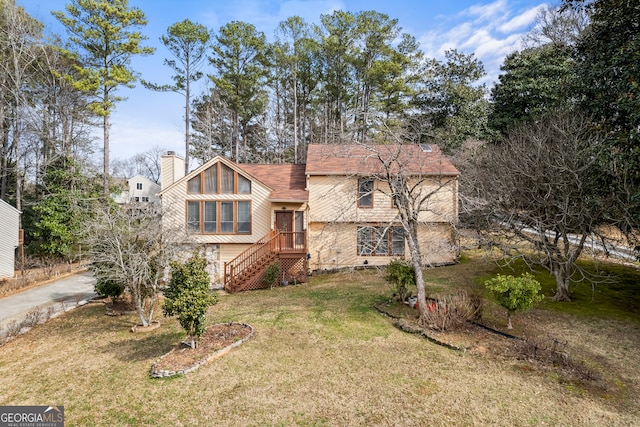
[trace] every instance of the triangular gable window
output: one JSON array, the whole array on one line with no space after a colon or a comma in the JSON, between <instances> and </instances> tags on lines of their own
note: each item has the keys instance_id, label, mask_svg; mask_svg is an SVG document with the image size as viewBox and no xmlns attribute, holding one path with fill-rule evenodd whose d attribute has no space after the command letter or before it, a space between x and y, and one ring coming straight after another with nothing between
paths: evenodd
<instances>
[{"instance_id":1,"label":"triangular gable window","mask_svg":"<svg viewBox=\"0 0 640 427\"><path fill-rule=\"evenodd\" d=\"M192 178L187 183L187 194L251 194L251 181L247 178L228 166L222 163L216 163Z\"/></svg>"}]
</instances>

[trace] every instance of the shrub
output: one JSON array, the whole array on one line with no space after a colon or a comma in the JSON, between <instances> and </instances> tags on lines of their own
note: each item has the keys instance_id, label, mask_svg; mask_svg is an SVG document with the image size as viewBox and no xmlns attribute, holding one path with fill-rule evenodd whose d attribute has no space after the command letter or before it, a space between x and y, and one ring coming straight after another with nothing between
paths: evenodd
<instances>
[{"instance_id":1,"label":"shrub","mask_svg":"<svg viewBox=\"0 0 640 427\"><path fill-rule=\"evenodd\" d=\"M427 300L427 308L421 317L420 321L423 326L433 329L443 331L464 325L467 321L477 320L480 316L482 308L482 300L476 295L471 295L464 291L457 292L439 299L431 299Z\"/></svg>"},{"instance_id":2,"label":"shrub","mask_svg":"<svg viewBox=\"0 0 640 427\"><path fill-rule=\"evenodd\" d=\"M541 287L540 283L529 273L524 273L520 277L516 277L509 275L499 275L489 280L485 281L485 285L491 292L496 302L507 310L507 328L512 330L511 317L514 312L527 310L543 299L543 295L539 294Z\"/></svg>"},{"instance_id":3,"label":"shrub","mask_svg":"<svg viewBox=\"0 0 640 427\"><path fill-rule=\"evenodd\" d=\"M123 284L111 279L99 277L96 282L94 289L97 294L103 297L111 297L112 301L115 302L121 297L126 287Z\"/></svg>"},{"instance_id":4,"label":"shrub","mask_svg":"<svg viewBox=\"0 0 640 427\"><path fill-rule=\"evenodd\" d=\"M170 262L171 274L170 285L163 291L166 299L163 305L163 312L165 316L177 316L179 322L187 333L187 338L184 342L192 348L196 348L198 339L205 331L205 315L209 307L217 301L215 296L209 290L209 277L206 271L206 259L195 254L183 264L176 262Z\"/></svg>"},{"instance_id":5,"label":"shrub","mask_svg":"<svg viewBox=\"0 0 640 427\"><path fill-rule=\"evenodd\" d=\"M280 268L278 263L274 262L267 267L264 280L268 284L269 284L271 288L275 282L276 284L277 278L278 280Z\"/></svg>"},{"instance_id":6,"label":"shrub","mask_svg":"<svg viewBox=\"0 0 640 427\"><path fill-rule=\"evenodd\" d=\"M385 279L393 285L394 285L394 293L402 303L410 295L409 288L416 285L415 273L412 267L406 261L398 259L399 260L392 260L387 266Z\"/></svg>"}]
</instances>

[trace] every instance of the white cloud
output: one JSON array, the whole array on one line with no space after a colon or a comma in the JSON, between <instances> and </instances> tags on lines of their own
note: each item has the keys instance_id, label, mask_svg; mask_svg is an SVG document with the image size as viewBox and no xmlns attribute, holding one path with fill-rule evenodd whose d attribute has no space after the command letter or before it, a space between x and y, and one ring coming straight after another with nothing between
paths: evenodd
<instances>
[{"instance_id":1,"label":"white cloud","mask_svg":"<svg viewBox=\"0 0 640 427\"><path fill-rule=\"evenodd\" d=\"M525 10L515 11L506 0L498 0L489 4L472 6L453 16L442 16L441 31L437 29L423 34L418 38L427 57L442 59L445 50L456 49L466 54L473 54L483 63L487 75L484 82L490 85L497 80L501 65L505 56L514 51L521 49L523 36L534 23L538 12L545 4L540 4Z\"/></svg>"},{"instance_id":2,"label":"white cloud","mask_svg":"<svg viewBox=\"0 0 640 427\"><path fill-rule=\"evenodd\" d=\"M514 17L497 28L500 32L508 34L521 29L526 29L535 23L539 11L546 5L542 4L534 8L527 10L523 13L519 15Z\"/></svg>"},{"instance_id":3,"label":"white cloud","mask_svg":"<svg viewBox=\"0 0 640 427\"><path fill-rule=\"evenodd\" d=\"M499 0L489 4L483 5L475 5L470 7L461 13L461 16L469 15L478 19L482 21L490 20L503 19L504 15L504 11L508 9L506 0Z\"/></svg>"}]
</instances>

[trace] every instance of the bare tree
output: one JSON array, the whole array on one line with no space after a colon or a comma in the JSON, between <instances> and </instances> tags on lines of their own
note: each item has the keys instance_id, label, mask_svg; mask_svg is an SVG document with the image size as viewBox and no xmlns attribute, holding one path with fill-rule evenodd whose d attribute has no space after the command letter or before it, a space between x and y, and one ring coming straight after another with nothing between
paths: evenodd
<instances>
[{"instance_id":1,"label":"bare tree","mask_svg":"<svg viewBox=\"0 0 640 427\"><path fill-rule=\"evenodd\" d=\"M15 192L16 206L17 210L22 210L22 185L24 170L19 163L24 160L25 152L20 145L25 124L23 118L22 111L27 107L29 93L26 89L35 69L35 64L38 59L41 34L42 26L13 1L9 1L0 3L0 46L2 50L0 66L0 121L3 125L2 173L2 188L0 196L4 197L7 191L8 173L10 169L9 160L12 156L15 178Z\"/></svg>"},{"instance_id":2,"label":"bare tree","mask_svg":"<svg viewBox=\"0 0 640 427\"><path fill-rule=\"evenodd\" d=\"M538 12L535 27L524 36L523 41L526 47L539 47L545 44L550 43L568 46L575 46L580 35L589 24L589 18L585 10L580 8L556 7L547 5Z\"/></svg>"},{"instance_id":3,"label":"bare tree","mask_svg":"<svg viewBox=\"0 0 640 427\"><path fill-rule=\"evenodd\" d=\"M160 156L166 153L166 149L161 148L157 145L144 152L135 154L132 158L126 159L116 159L111 165L112 175L126 178L130 178L136 175L143 175L158 184L161 178L160 169Z\"/></svg>"},{"instance_id":4,"label":"bare tree","mask_svg":"<svg viewBox=\"0 0 640 427\"><path fill-rule=\"evenodd\" d=\"M419 146L424 155L416 155L416 150L408 150L406 145L401 144L401 138L396 132L390 135L395 140L395 144L390 145L370 146L371 154L379 163L381 170L371 176L384 184L376 190L387 194L397 208L397 215L392 222L399 221L402 226L410 254L410 262L415 272L419 310L422 314L427 311L425 282L423 276L424 254L420 244L419 227L426 227L435 220L454 226L457 222L457 207L450 204L452 193L454 202L457 198L457 170L441 156L438 147L425 145Z\"/></svg>"},{"instance_id":5,"label":"bare tree","mask_svg":"<svg viewBox=\"0 0 640 427\"><path fill-rule=\"evenodd\" d=\"M88 255L91 261L91 269L98 278L122 284L131 295L142 325L147 327L152 321L162 278L169 263L175 256L180 247L177 243L178 234L161 227L161 219L152 205L144 210L138 208L132 209L109 206L97 209L94 219L88 225L86 244L90 247Z\"/></svg>"},{"instance_id":6,"label":"bare tree","mask_svg":"<svg viewBox=\"0 0 640 427\"><path fill-rule=\"evenodd\" d=\"M457 253L456 245L452 238L452 229L457 221L457 185L458 171L442 154L437 146L409 144L402 144L406 139L397 132L388 132L386 144L366 144L309 146L309 155L316 162L326 156L326 162L341 165L332 167L335 172L343 172L347 179L341 176L326 182L323 194L310 194L310 203L320 203L330 198L331 205L339 208L332 211L333 219L322 228L328 246L336 245L343 234L355 223L358 227L358 255L363 256L404 256L406 243L409 250L409 260L415 272L420 311L424 313L427 308L423 267L430 264L427 254L430 250L445 253L453 259ZM444 238L433 233L439 228L447 230ZM314 256L327 256L327 251L321 252ZM334 186L329 187L328 182L335 182Z\"/></svg>"},{"instance_id":7,"label":"bare tree","mask_svg":"<svg viewBox=\"0 0 640 427\"><path fill-rule=\"evenodd\" d=\"M615 220L607 216L607 209L614 195L601 186L603 152L606 148L601 138L589 131L588 121L574 112L556 113L536 122L525 123L516 128L498 145L486 145L462 172L463 217L477 226L486 242L500 249L512 259L519 258L530 264L542 266L552 274L556 281L555 301L570 301L570 283L580 268L575 263L589 240L607 238L601 231L603 225L615 225Z\"/></svg>"},{"instance_id":8,"label":"bare tree","mask_svg":"<svg viewBox=\"0 0 640 427\"><path fill-rule=\"evenodd\" d=\"M194 102L194 113L192 116L192 125L194 132L191 144L192 150L192 157L202 164L219 154L232 158L233 150L233 134L232 115L224 102L220 97L219 91L215 89L211 89L208 94L202 96Z\"/></svg>"}]
</instances>

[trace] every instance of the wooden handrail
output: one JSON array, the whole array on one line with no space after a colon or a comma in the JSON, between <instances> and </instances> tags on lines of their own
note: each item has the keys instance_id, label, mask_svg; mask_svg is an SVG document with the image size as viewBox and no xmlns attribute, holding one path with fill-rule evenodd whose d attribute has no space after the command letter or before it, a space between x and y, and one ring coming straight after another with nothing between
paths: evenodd
<instances>
[{"instance_id":1,"label":"wooden handrail","mask_svg":"<svg viewBox=\"0 0 640 427\"><path fill-rule=\"evenodd\" d=\"M235 276L256 262L273 249L273 242L278 236L278 231L271 231L260 239L255 243L230 261L224 264L224 282L225 286L235 278Z\"/></svg>"},{"instance_id":2,"label":"wooden handrail","mask_svg":"<svg viewBox=\"0 0 640 427\"><path fill-rule=\"evenodd\" d=\"M230 261L224 264L224 283L225 287L238 275L243 271L261 260L267 255L271 253L294 252L306 252L306 239L305 232L284 232L277 230L270 232L240 254Z\"/></svg>"}]
</instances>

